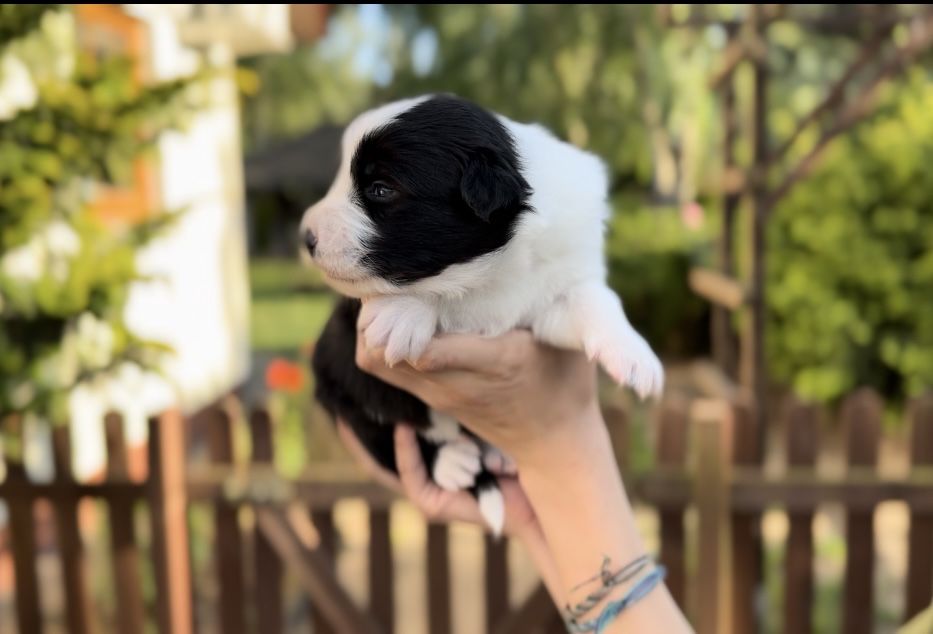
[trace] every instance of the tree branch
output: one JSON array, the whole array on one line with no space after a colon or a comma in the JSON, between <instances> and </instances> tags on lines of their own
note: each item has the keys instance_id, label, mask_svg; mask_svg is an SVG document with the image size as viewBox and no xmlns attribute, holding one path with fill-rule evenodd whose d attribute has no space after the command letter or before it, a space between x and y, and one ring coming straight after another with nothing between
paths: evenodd
<instances>
[{"instance_id":1,"label":"tree branch","mask_svg":"<svg viewBox=\"0 0 933 634\"><path fill-rule=\"evenodd\" d=\"M929 9L917 18L910 28L911 32L907 43L898 49L892 58L884 64L842 113L834 125L827 129L809 152L790 170L782 181L768 196L769 209L773 209L775 203L781 199L801 180L810 174L831 141L836 137L849 129L868 116L878 97L879 89L882 85L900 72L916 57L933 44L933 9Z\"/></svg>"},{"instance_id":2,"label":"tree branch","mask_svg":"<svg viewBox=\"0 0 933 634\"><path fill-rule=\"evenodd\" d=\"M799 120L794 130L781 145L770 157L773 162L782 160L799 137L807 128L840 102L848 85L855 76L873 60L876 59L890 32L894 28L894 23L889 23L879 29L861 49L857 57L837 80L821 102L814 107L810 112Z\"/></svg>"},{"instance_id":3,"label":"tree branch","mask_svg":"<svg viewBox=\"0 0 933 634\"><path fill-rule=\"evenodd\" d=\"M858 37L865 34L866 27L875 28L878 22L877 12L886 8L890 5L873 5L855 5L855 9L843 14L819 15L820 16L802 15L792 10L797 5L765 5L772 8L766 12L765 18L769 21L786 20L793 22L809 32L818 35L850 37ZM669 28L702 28L712 26L720 26L726 28L740 28L745 20L723 19L708 16L702 13L692 13L682 20L674 20L671 10L658 11L662 25ZM912 20L912 15L901 13L895 13L893 19L895 23L902 23Z\"/></svg>"},{"instance_id":4,"label":"tree branch","mask_svg":"<svg viewBox=\"0 0 933 634\"><path fill-rule=\"evenodd\" d=\"M712 90L719 90L725 82L729 80L738 65L747 59L756 60L763 59L767 53L766 45L756 34L740 33L731 39L723 51L723 61L719 69L709 77L708 84Z\"/></svg>"}]
</instances>

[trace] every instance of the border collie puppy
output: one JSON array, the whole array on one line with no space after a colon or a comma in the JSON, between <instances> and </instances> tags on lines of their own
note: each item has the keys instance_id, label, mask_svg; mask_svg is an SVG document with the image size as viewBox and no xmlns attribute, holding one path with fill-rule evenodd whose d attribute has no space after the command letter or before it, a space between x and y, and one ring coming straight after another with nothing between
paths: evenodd
<instances>
[{"instance_id":1,"label":"border collie puppy","mask_svg":"<svg viewBox=\"0 0 933 634\"><path fill-rule=\"evenodd\" d=\"M342 140L342 163L327 196L305 212L301 225L303 243L330 286L343 295L317 343L313 361L317 397L332 416L343 419L381 465L396 472L392 425L402 421L416 426L426 466L438 485L449 490L469 490L477 497L481 513L495 532L501 531L504 518L503 501L493 475L484 468L493 450L442 413L431 411L422 401L357 369L354 360L358 327L368 346L384 347L387 364L418 358L437 333L470 333L494 337L515 328L530 329L540 342L583 351L600 364L617 383L630 385L642 398L661 393L663 368L653 351L627 320L618 296L607 286L603 248L604 226L609 214L606 170L598 158L554 137L541 126L517 123L457 97L437 95L394 102L362 114L347 127Z\"/></svg>"}]
</instances>

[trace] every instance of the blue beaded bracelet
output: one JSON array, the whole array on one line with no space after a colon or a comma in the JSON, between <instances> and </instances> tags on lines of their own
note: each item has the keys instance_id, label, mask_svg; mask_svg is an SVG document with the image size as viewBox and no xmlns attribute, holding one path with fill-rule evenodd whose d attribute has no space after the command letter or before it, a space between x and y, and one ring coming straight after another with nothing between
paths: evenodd
<instances>
[{"instance_id":1,"label":"blue beaded bracelet","mask_svg":"<svg viewBox=\"0 0 933 634\"><path fill-rule=\"evenodd\" d=\"M597 634L602 634L609 625L625 610L646 596L663 581L666 575L666 569L659 565L646 574L637 582L631 588L622 598L607 604L598 617L592 620L578 623L574 621L567 622L568 631L572 634L584 634L590 632Z\"/></svg>"}]
</instances>

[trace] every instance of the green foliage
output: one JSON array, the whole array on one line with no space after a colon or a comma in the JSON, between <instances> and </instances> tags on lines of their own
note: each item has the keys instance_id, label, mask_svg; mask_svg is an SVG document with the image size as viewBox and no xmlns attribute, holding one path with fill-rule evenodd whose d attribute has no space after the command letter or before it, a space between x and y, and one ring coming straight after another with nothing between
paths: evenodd
<instances>
[{"instance_id":1,"label":"green foliage","mask_svg":"<svg viewBox=\"0 0 933 634\"><path fill-rule=\"evenodd\" d=\"M2 54L7 45L14 41L19 39L35 30L39 25L43 17L50 11L60 6L55 4L28 4L24 5L10 4L0 4L0 54Z\"/></svg>"},{"instance_id":2,"label":"green foliage","mask_svg":"<svg viewBox=\"0 0 933 634\"><path fill-rule=\"evenodd\" d=\"M87 205L96 192L95 183L123 183L135 158L152 147L160 131L179 122L179 114L190 105L189 81L175 81L144 87L134 84L130 62L123 59L100 60L71 53L76 59L67 77L50 73L34 77L38 97L34 105L18 111L0 125L0 387L0 416L26 412L54 422L64 417L67 396L74 387L128 363L149 366L166 347L137 338L124 324L123 312L131 283L140 277L135 264L135 251L171 223L172 216L160 216L138 225L120 229L104 225ZM0 17L0 41L42 39L40 25L51 4L40 11L33 5L4 5Z\"/></svg>"},{"instance_id":3,"label":"green foliage","mask_svg":"<svg viewBox=\"0 0 933 634\"><path fill-rule=\"evenodd\" d=\"M272 141L309 131L322 123L346 121L367 105L372 97L373 86L369 78L362 76L354 67L353 53L361 44L364 37L354 20L354 15L350 10L338 14L329 27L331 31L341 32L340 42L326 41L311 47L300 47L280 55L268 55L242 61L238 81L242 92L243 132L244 149L248 152L262 147Z\"/></svg>"},{"instance_id":4,"label":"green foliage","mask_svg":"<svg viewBox=\"0 0 933 634\"><path fill-rule=\"evenodd\" d=\"M132 159L153 147L158 133L178 118L178 107L166 107L186 97L187 80L173 81L142 89L133 84L130 60L115 58L100 62L89 56L80 56L73 77L65 81L54 79L43 81L38 87L39 99L33 107L19 112L0 128L0 222L4 228L0 246L10 249L26 241L51 215L60 216L79 207L87 196L87 188L79 187L81 179L112 183L125 182L132 166Z\"/></svg>"},{"instance_id":5,"label":"green foliage","mask_svg":"<svg viewBox=\"0 0 933 634\"><path fill-rule=\"evenodd\" d=\"M919 69L904 88L889 95L883 113L845 138L837 140L819 170L780 205L769 228L769 356L776 378L789 382L797 393L819 401L831 401L860 385L871 385L892 396L911 396L933 386L933 178L929 168L933 158L933 85Z\"/></svg>"},{"instance_id":6,"label":"green foliage","mask_svg":"<svg viewBox=\"0 0 933 634\"><path fill-rule=\"evenodd\" d=\"M669 354L684 356L702 352L697 348L705 342L705 332L697 332L696 325L702 321L707 311L705 304L687 286L687 272L706 256L715 225L709 218L697 229L687 228L676 210L651 208L616 213L610 228L607 248L609 255L610 283L623 299L626 312L637 329L655 346L663 349Z\"/></svg>"},{"instance_id":7,"label":"green foliage","mask_svg":"<svg viewBox=\"0 0 933 634\"><path fill-rule=\"evenodd\" d=\"M651 171L650 156L642 150L648 145L640 111L639 94L640 75L635 48L635 25L647 25L646 8L635 5L606 5L584 9L574 5L394 5L394 24L401 30L391 54L396 69L391 85L385 90L384 98L448 90L515 118L540 122L564 138L590 148L609 161L617 176L647 182ZM424 69L412 56L418 42L435 38L438 51L431 67Z\"/></svg>"}]
</instances>

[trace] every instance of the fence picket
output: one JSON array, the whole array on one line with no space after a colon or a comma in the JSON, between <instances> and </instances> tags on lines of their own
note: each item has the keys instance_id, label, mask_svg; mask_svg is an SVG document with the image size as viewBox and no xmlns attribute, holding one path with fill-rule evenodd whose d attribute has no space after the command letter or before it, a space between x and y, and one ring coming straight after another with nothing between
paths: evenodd
<instances>
[{"instance_id":1,"label":"fence picket","mask_svg":"<svg viewBox=\"0 0 933 634\"><path fill-rule=\"evenodd\" d=\"M36 558L34 500L30 493L29 484L22 463L8 462L7 467L7 479L6 484L10 485L10 492L7 496L16 588L16 605L17 621L20 634L30 634L42 631L42 622L39 599L39 592L36 568Z\"/></svg>"},{"instance_id":2,"label":"fence picket","mask_svg":"<svg viewBox=\"0 0 933 634\"><path fill-rule=\"evenodd\" d=\"M53 431L53 456L55 472L55 483L60 486L59 493L53 501L55 512L65 595L66 617L69 632L73 634L82 634L89 631L90 627L88 620L89 614L84 549L78 525L78 506L79 500L72 487L73 483L69 431L68 427L59 427Z\"/></svg>"},{"instance_id":3,"label":"fence picket","mask_svg":"<svg viewBox=\"0 0 933 634\"><path fill-rule=\"evenodd\" d=\"M430 634L449 634L452 630L450 594L451 590L449 540L449 527L445 524L429 523L427 527L427 585L429 628Z\"/></svg>"},{"instance_id":4,"label":"fence picket","mask_svg":"<svg viewBox=\"0 0 933 634\"><path fill-rule=\"evenodd\" d=\"M187 517L185 422L178 410L170 410L149 421L149 463L150 475L149 492L152 527L152 545L157 592L157 616L159 631L163 634L191 634L193 622L191 575L189 556Z\"/></svg>"},{"instance_id":5,"label":"fence picket","mask_svg":"<svg viewBox=\"0 0 933 634\"><path fill-rule=\"evenodd\" d=\"M509 611L509 577L507 557L508 547L508 541L504 538L497 538L486 532L484 538L485 567L484 582L485 603L487 631L492 632Z\"/></svg>"},{"instance_id":6,"label":"fence picket","mask_svg":"<svg viewBox=\"0 0 933 634\"><path fill-rule=\"evenodd\" d=\"M685 556L684 507L676 508L666 507L660 510L660 561L667 569L666 584L672 596L681 609L686 609L685 594L686 585ZM670 399L662 403L658 424L657 459L660 466L666 469L675 470L684 468L687 455L687 427L688 416L686 403L678 399Z\"/></svg>"},{"instance_id":7,"label":"fence picket","mask_svg":"<svg viewBox=\"0 0 933 634\"><path fill-rule=\"evenodd\" d=\"M847 549L844 598L843 631L849 634L869 634L873 628L873 581L874 559L873 510L851 510L847 511L846 532ZM848 462L850 467L875 467L879 444L882 407L879 397L870 389L861 389L847 398L843 404L842 417L848 428Z\"/></svg>"},{"instance_id":8,"label":"fence picket","mask_svg":"<svg viewBox=\"0 0 933 634\"><path fill-rule=\"evenodd\" d=\"M272 545L258 527L254 527L253 532L255 576L255 586L256 626L258 632L280 633L284 631L282 597L282 565ZM271 419L266 409L257 409L250 415L250 426L252 442L252 460L254 464L268 466L273 462L274 450Z\"/></svg>"},{"instance_id":9,"label":"fence picket","mask_svg":"<svg viewBox=\"0 0 933 634\"><path fill-rule=\"evenodd\" d=\"M114 496L110 499L109 513L111 536L111 546L116 596L116 611L118 631L129 634L138 634L144 630L144 606L142 597L138 548L136 542L133 512L134 498L130 496ZM108 477L114 481L125 481L129 480L127 453L123 430L123 419L117 414L108 414L105 419L105 435L108 458Z\"/></svg>"},{"instance_id":10,"label":"fence picket","mask_svg":"<svg viewBox=\"0 0 933 634\"><path fill-rule=\"evenodd\" d=\"M928 606L933 596L933 513L913 510L910 516L910 524L906 600L904 620L910 619ZM927 395L913 403L911 408L912 430L912 439L911 443L913 467L933 467L933 395Z\"/></svg>"},{"instance_id":11,"label":"fence picket","mask_svg":"<svg viewBox=\"0 0 933 634\"><path fill-rule=\"evenodd\" d=\"M737 511L731 512L732 555L732 615L733 631L750 634L758 631L758 616L755 609L757 595L762 584L760 525L760 513ZM761 463L758 438L757 420L748 404L736 403L733 407L733 458L733 464L738 467L758 467Z\"/></svg>"},{"instance_id":12,"label":"fence picket","mask_svg":"<svg viewBox=\"0 0 933 634\"><path fill-rule=\"evenodd\" d=\"M370 507L369 519L370 525L369 590L370 610L386 634L391 634L394 630L394 572L390 538L390 517L388 508Z\"/></svg>"},{"instance_id":13,"label":"fence picket","mask_svg":"<svg viewBox=\"0 0 933 634\"><path fill-rule=\"evenodd\" d=\"M337 533L334 522L333 508L318 510L311 510L312 523L317 531L320 539L320 560L333 570L335 565L337 549ZM313 631L318 634L331 634L333 631L319 609L312 603L311 612Z\"/></svg>"},{"instance_id":14,"label":"fence picket","mask_svg":"<svg viewBox=\"0 0 933 634\"><path fill-rule=\"evenodd\" d=\"M697 585L697 604L696 627L698 634L729 634L731 615L725 609L733 598L728 596L732 586L728 546L730 542L729 501L730 462L733 419L733 409L725 401L695 401L691 413L695 434L697 457L696 478L694 483L697 501L699 554L698 569L703 571L705 582Z\"/></svg>"},{"instance_id":15,"label":"fence picket","mask_svg":"<svg viewBox=\"0 0 933 634\"><path fill-rule=\"evenodd\" d=\"M785 558L784 633L789 634L808 634L812 629L811 619L813 600L813 537L812 532L813 510L788 510L789 530ZM788 466L792 468L814 468L818 446L817 412L814 407L795 401L788 406L786 426Z\"/></svg>"},{"instance_id":16,"label":"fence picket","mask_svg":"<svg viewBox=\"0 0 933 634\"><path fill-rule=\"evenodd\" d=\"M221 630L226 634L245 634L244 610L245 600L245 587L243 561L243 541L238 519L238 507L222 501L216 501L214 511L215 538L214 547L214 558L220 589L220 616ZM232 467L234 463L232 429L232 420L225 408L215 405L202 414L207 434L209 456L214 464Z\"/></svg>"}]
</instances>

